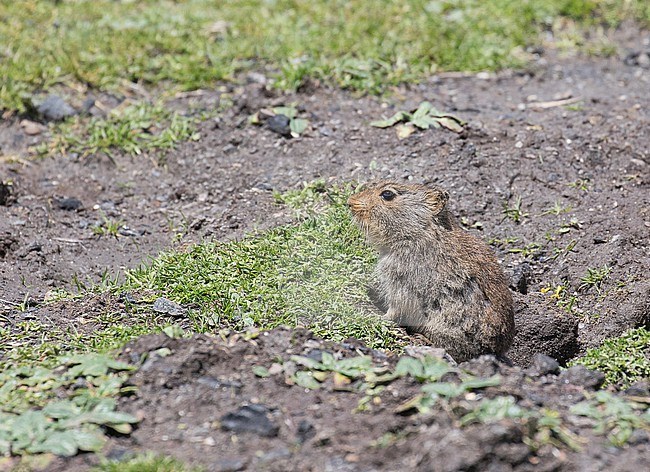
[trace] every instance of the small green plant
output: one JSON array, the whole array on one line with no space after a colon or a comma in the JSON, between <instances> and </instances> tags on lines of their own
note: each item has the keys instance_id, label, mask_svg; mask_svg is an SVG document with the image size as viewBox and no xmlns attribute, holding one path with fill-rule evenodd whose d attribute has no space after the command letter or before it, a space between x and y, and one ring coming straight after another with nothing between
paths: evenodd
<instances>
[{"instance_id":1,"label":"small green plant","mask_svg":"<svg viewBox=\"0 0 650 472\"><path fill-rule=\"evenodd\" d=\"M120 229L124 224L124 222L120 220L115 220L110 218L105 215L102 211L100 214L102 220L100 223L93 226L91 228L94 234L98 236L110 236L118 238Z\"/></svg>"},{"instance_id":2,"label":"small green plant","mask_svg":"<svg viewBox=\"0 0 650 472\"><path fill-rule=\"evenodd\" d=\"M572 210L570 206L563 206L561 202L559 201L555 201L553 206L548 208L542 212L542 215L546 215L551 214L557 216L558 216L563 213L566 213Z\"/></svg>"},{"instance_id":3,"label":"small green plant","mask_svg":"<svg viewBox=\"0 0 650 472\"><path fill-rule=\"evenodd\" d=\"M605 435L614 446L621 447L628 441L634 431L640 429L650 430L650 412L645 405L630 401L603 390L595 393L591 399L579 403L571 407L570 411L574 414L587 417L596 422L594 431L598 434Z\"/></svg>"},{"instance_id":4,"label":"small green plant","mask_svg":"<svg viewBox=\"0 0 650 472\"><path fill-rule=\"evenodd\" d=\"M612 271L612 267L604 266L600 268L588 268L586 273L581 279L582 284L578 289L589 289L593 287L600 291L600 287Z\"/></svg>"},{"instance_id":5,"label":"small green plant","mask_svg":"<svg viewBox=\"0 0 650 472\"><path fill-rule=\"evenodd\" d=\"M569 314L576 314L576 303L578 302L578 298L576 294L569 294L567 285L559 284L555 286L549 285L541 289L541 293L546 294L550 294L550 298L555 301L556 306L560 307Z\"/></svg>"},{"instance_id":6,"label":"small green plant","mask_svg":"<svg viewBox=\"0 0 650 472\"><path fill-rule=\"evenodd\" d=\"M529 257L533 256L541 251L542 245L536 242L532 242L523 247L519 247L509 248L507 252L510 253L514 253L522 255L524 257Z\"/></svg>"},{"instance_id":7,"label":"small green plant","mask_svg":"<svg viewBox=\"0 0 650 472\"><path fill-rule=\"evenodd\" d=\"M460 423L465 426L474 423L482 423L487 424L497 422L506 419L515 419L529 424L528 435L523 441L535 451L545 444L552 444L560 447L562 443L574 450L581 450L581 440L562 424L559 412L545 408L538 411L523 408L517 404L515 399L510 396L502 396L491 399L485 399L481 401L472 409L461 418Z\"/></svg>"},{"instance_id":8,"label":"small green plant","mask_svg":"<svg viewBox=\"0 0 650 472\"><path fill-rule=\"evenodd\" d=\"M590 188L590 184L589 179L578 179L568 184L569 187L574 188L581 191L588 192Z\"/></svg>"},{"instance_id":9,"label":"small green plant","mask_svg":"<svg viewBox=\"0 0 650 472\"><path fill-rule=\"evenodd\" d=\"M528 213L525 213L522 208L522 200L521 196L517 196L511 206L508 202L504 202L504 206L503 213L505 216L505 218L509 218L516 223L520 223L523 219L528 216Z\"/></svg>"},{"instance_id":10,"label":"small green plant","mask_svg":"<svg viewBox=\"0 0 650 472\"><path fill-rule=\"evenodd\" d=\"M491 245L500 247L504 247L515 244L519 241L519 238L513 237L507 237L505 238L494 238L489 240L488 243Z\"/></svg>"},{"instance_id":11,"label":"small green plant","mask_svg":"<svg viewBox=\"0 0 650 472\"><path fill-rule=\"evenodd\" d=\"M557 231L558 234L565 234L569 232L573 229L581 229L582 227L582 222L580 222L577 218L573 217L567 222L563 223L559 229Z\"/></svg>"},{"instance_id":12,"label":"small green plant","mask_svg":"<svg viewBox=\"0 0 650 472\"><path fill-rule=\"evenodd\" d=\"M134 368L126 364L98 354L89 354L62 358L59 366L53 369L38 366L8 367L0 373L0 454L20 455L25 454L51 453L63 456L75 455L79 451L99 451L106 440L102 428L108 428L123 434L129 434L137 419L129 414L116 411L115 397L130 391L130 387L123 386L127 377L125 373Z\"/></svg>"},{"instance_id":13,"label":"small green plant","mask_svg":"<svg viewBox=\"0 0 650 472\"><path fill-rule=\"evenodd\" d=\"M604 341L600 347L588 349L584 356L572 361L573 365L581 364L592 369L602 371L605 375L606 384L617 384L626 386L638 380L647 379L650 375L650 332L644 328L637 328L626 332L622 336Z\"/></svg>"},{"instance_id":14,"label":"small green plant","mask_svg":"<svg viewBox=\"0 0 650 472\"><path fill-rule=\"evenodd\" d=\"M566 256L574 250L578 242L577 240L573 239L563 248L554 247L553 250L553 261L561 256Z\"/></svg>"},{"instance_id":15,"label":"small green plant","mask_svg":"<svg viewBox=\"0 0 650 472\"><path fill-rule=\"evenodd\" d=\"M290 190L284 193L278 192L273 193L274 200L278 203L288 206L297 212L299 216L305 217L315 215L322 210L327 203L323 198L329 191L325 179L318 179L310 182L303 182L303 189ZM351 189L344 189L343 192L351 192ZM333 190L336 192L340 190Z\"/></svg>"},{"instance_id":16,"label":"small green plant","mask_svg":"<svg viewBox=\"0 0 650 472\"><path fill-rule=\"evenodd\" d=\"M462 132L465 122L456 116L438 111L430 102L425 101L421 103L417 109L413 112L399 111L387 119L370 122L371 126L382 128L391 127L399 123L407 123L403 128L398 128L398 137L406 137L411 134L415 127L426 130L431 127L438 128L445 128L458 133Z\"/></svg>"}]
</instances>

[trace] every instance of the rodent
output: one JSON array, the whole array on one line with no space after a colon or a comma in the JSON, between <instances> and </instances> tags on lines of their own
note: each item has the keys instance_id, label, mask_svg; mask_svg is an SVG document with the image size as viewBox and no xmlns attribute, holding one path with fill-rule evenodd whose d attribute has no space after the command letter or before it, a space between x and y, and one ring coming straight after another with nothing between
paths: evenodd
<instances>
[{"instance_id":1,"label":"rodent","mask_svg":"<svg viewBox=\"0 0 650 472\"><path fill-rule=\"evenodd\" d=\"M387 310L386 316L409 331L423 334L434 346L443 348L459 363L484 354L503 355L510 346L515 332L513 299L505 276L491 250L485 242L460 228L447 208L449 193L443 189L416 184L404 184L383 180L349 197L348 204L355 221L365 235L368 242L378 250L379 257L376 269L377 284L376 291Z\"/></svg>"}]
</instances>

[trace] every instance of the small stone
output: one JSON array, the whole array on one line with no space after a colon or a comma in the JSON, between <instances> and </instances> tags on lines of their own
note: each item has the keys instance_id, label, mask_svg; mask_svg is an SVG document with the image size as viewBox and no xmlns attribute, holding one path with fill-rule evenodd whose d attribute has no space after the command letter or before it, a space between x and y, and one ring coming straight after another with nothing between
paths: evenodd
<instances>
[{"instance_id":1,"label":"small stone","mask_svg":"<svg viewBox=\"0 0 650 472\"><path fill-rule=\"evenodd\" d=\"M528 371L532 375L540 376L552 374L557 374L560 368L559 363L553 358L547 355L541 353L537 353L534 357L531 366Z\"/></svg>"},{"instance_id":2,"label":"small stone","mask_svg":"<svg viewBox=\"0 0 650 472\"><path fill-rule=\"evenodd\" d=\"M267 79L265 75L257 72L250 72L246 75L246 79L248 83L266 84L267 83Z\"/></svg>"},{"instance_id":3,"label":"small stone","mask_svg":"<svg viewBox=\"0 0 650 472\"><path fill-rule=\"evenodd\" d=\"M576 385L584 387L584 388L596 390L604 383L605 375L600 372L588 369L588 368L582 365L577 365L571 367L560 374L560 379L563 383Z\"/></svg>"},{"instance_id":4,"label":"small stone","mask_svg":"<svg viewBox=\"0 0 650 472\"><path fill-rule=\"evenodd\" d=\"M626 65L633 66L638 66L642 68L650 68L650 51L632 51L625 57L624 62Z\"/></svg>"},{"instance_id":5,"label":"small stone","mask_svg":"<svg viewBox=\"0 0 650 472\"><path fill-rule=\"evenodd\" d=\"M628 396L633 396L646 397L650 396L650 382L646 381L637 381L625 390L624 394Z\"/></svg>"},{"instance_id":6,"label":"small stone","mask_svg":"<svg viewBox=\"0 0 650 472\"><path fill-rule=\"evenodd\" d=\"M170 300L161 297L156 300L155 301L152 307L153 311L175 317L182 317L186 315L187 311L184 307Z\"/></svg>"},{"instance_id":7,"label":"small stone","mask_svg":"<svg viewBox=\"0 0 650 472\"><path fill-rule=\"evenodd\" d=\"M220 419L222 430L231 431L237 433L248 432L265 437L274 437L278 435L279 427L272 422L268 417L268 408L263 405L255 404L241 406L237 411L228 413Z\"/></svg>"},{"instance_id":8,"label":"small stone","mask_svg":"<svg viewBox=\"0 0 650 472\"><path fill-rule=\"evenodd\" d=\"M267 182L259 182L261 183L257 183L254 188L265 191L273 191L274 189L273 185Z\"/></svg>"},{"instance_id":9,"label":"small stone","mask_svg":"<svg viewBox=\"0 0 650 472\"><path fill-rule=\"evenodd\" d=\"M55 197L53 200L54 203L59 209L67 211L74 211L79 210L83 206L81 201L79 199L72 197Z\"/></svg>"},{"instance_id":10,"label":"small stone","mask_svg":"<svg viewBox=\"0 0 650 472\"><path fill-rule=\"evenodd\" d=\"M274 115L266 120L266 124L270 130L276 133L286 137L291 137L290 120L287 116L283 115Z\"/></svg>"},{"instance_id":11,"label":"small stone","mask_svg":"<svg viewBox=\"0 0 650 472\"><path fill-rule=\"evenodd\" d=\"M7 206L9 203L11 195L12 185L9 184L2 181L0 181L0 206Z\"/></svg>"},{"instance_id":12,"label":"small stone","mask_svg":"<svg viewBox=\"0 0 650 472\"><path fill-rule=\"evenodd\" d=\"M73 116L77 114L76 110L67 103L59 95L49 95L45 100L38 108L38 113L45 119L49 121L59 121L71 116Z\"/></svg>"},{"instance_id":13,"label":"small stone","mask_svg":"<svg viewBox=\"0 0 650 472\"><path fill-rule=\"evenodd\" d=\"M305 420L301 420L298 426L297 433L298 441L302 444L306 442L310 439L314 437L316 433L316 431L314 427L309 421Z\"/></svg>"},{"instance_id":14,"label":"small stone","mask_svg":"<svg viewBox=\"0 0 650 472\"><path fill-rule=\"evenodd\" d=\"M25 134L32 136L38 135L45 131L46 127L36 122L25 119L20 122L20 126L22 127Z\"/></svg>"},{"instance_id":15,"label":"small stone","mask_svg":"<svg viewBox=\"0 0 650 472\"><path fill-rule=\"evenodd\" d=\"M528 291L528 279L530 275L531 271L530 265L527 263L521 263L514 268L512 272L511 279L511 287L515 290L525 295Z\"/></svg>"}]
</instances>

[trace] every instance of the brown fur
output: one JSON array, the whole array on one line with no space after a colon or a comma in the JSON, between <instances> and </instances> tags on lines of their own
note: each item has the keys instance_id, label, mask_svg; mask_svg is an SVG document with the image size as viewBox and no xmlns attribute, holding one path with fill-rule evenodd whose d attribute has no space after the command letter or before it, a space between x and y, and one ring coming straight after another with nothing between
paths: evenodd
<instances>
[{"instance_id":1,"label":"brown fur","mask_svg":"<svg viewBox=\"0 0 650 472\"><path fill-rule=\"evenodd\" d=\"M424 335L436 346L444 348L454 359L460 362L486 353L503 354L510 346L515 332L513 300L506 279L489 247L481 240L461 229L447 209L448 193L440 188L389 182L379 182L350 197L348 204L355 220L365 234L368 240L380 253L376 272L378 283L377 292L388 309L387 316L401 326ZM386 190L395 196L387 200L381 196Z\"/></svg>"}]
</instances>

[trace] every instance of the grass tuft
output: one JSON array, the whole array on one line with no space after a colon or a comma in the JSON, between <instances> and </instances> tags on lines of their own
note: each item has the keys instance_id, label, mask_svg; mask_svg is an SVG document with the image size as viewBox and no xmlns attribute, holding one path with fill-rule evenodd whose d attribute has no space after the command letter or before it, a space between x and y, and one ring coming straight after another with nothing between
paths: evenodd
<instances>
[{"instance_id":1,"label":"grass tuft","mask_svg":"<svg viewBox=\"0 0 650 472\"><path fill-rule=\"evenodd\" d=\"M589 368L603 372L606 377L606 383L627 386L639 380L647 380L650 376L650 331L642 327L630 330L619 337L607 340L598 348L589 349L584 356L572 361L572 365L582 364Z\"/></svg>"},{"instance_id":2,"label":"grass tuft","mask_svg":"<svg viewBox=\"0 0 650 472\"><path fill-rule=\"evenodd\" d=\"M201 472L204 468L189 466L181 462L174 458L156 455L151 453L147 453L122 461L106 461L91 470L94 472Z\"/></svg>"},{"instance_id":3,"label":"grass tuft","mask_svg":"<svg viewBox=\"0 0 650 472\"><path fill-rule=\"evenodd\" d=\"M350 190L332 189L323 194L332 201L324 206L321 198L314 198L321 191L318 185L282 197L290 202L311 201L313 214L297 225L281 227L234 242L208 242L191 247L187 251L166 253L153 260L148 266L128 272L122 290L150 290L176 302L198 307L194 314L197 330L202 331L210 326L227 325L239 329L251 326L268 329L283 325L308 327L318 336L340 341L353 336L376 348L397 347L399 334L395 328L372 310L367 294L367 287L375 258L363 242L360 233L351 222L345 202Z\"/></svg>"}]
</instances>

